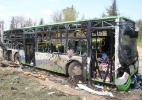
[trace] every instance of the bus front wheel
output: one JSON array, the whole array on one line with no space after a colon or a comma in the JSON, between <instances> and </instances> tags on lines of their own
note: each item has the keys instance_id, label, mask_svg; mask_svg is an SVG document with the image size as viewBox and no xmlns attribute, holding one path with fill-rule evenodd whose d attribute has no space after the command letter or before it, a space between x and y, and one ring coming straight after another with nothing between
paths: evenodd
<instances>
[{"instance_id":1,"label":"bus front wheel","mask_svg":"<svg viewBox=\"0 0 142 100\"><path fill-rule=\"evenodd\" d=\"M20 55L19 53L16 53L14 57L15 61L15 63L20 64L21 64L21 60Z\"/></svg>"},{"instance_id":2,"label":"bus front wheel","mask_svg":"<svg viewBox=\"0 0 142 100\"><path fill-rule=\"evenodd\" d=\"M69 65L68 72L69 76L72 77L82 77L82 75L83 73L81 64L77 62L73 62Z\"/></svg>"}]
</instances>

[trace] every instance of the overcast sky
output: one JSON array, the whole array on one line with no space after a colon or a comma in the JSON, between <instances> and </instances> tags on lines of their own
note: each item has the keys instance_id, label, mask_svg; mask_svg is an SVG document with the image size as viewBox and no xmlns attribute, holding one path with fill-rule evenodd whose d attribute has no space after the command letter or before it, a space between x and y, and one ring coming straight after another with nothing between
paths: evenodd
<instances>
[{"instance_id":1,"label":"overcast sky","mask_svg":"<svg viewBox=\"0 0 142 100\"><path fill-rule=\"evenodd\" d=\"M9 23L11 19L12 16L23 16L29 18L29 17L32 18L37 21L38 24L41 17L42 18L43 18L46 24L51 22L51 15L56 11L60 11L65 8L67 7L71 7L73 5L79 13L78 19L81 19L84 14L85 18L85 19L89 19L97 17L100 17L102 13L106 11L105 8L107 8L112 2L112 0L0 0L0 20L4 20L6 25L6 29L9 28ZM117 0L117 4L119 12L122 16L125 16L130 18L134 20L141 19L142 19L142 0Z\"/></svg>"}]
</instances>

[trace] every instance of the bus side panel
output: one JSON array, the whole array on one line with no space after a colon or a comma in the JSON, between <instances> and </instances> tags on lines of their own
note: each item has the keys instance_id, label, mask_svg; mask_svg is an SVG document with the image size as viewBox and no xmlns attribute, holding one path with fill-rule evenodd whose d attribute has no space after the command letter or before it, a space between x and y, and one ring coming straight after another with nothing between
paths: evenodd
<instances>
[{"instance_id":1,"label":"bus side panel","mask_svg":"<svg viewBox=\"0 0 142 100\"><path fill-rule=\"evenodd\" d=\"M36 52L35 55L36 63L36 67L48 70L55 72L61 73L65 74L66 73L65 68L66 62L67 64L68 56L56 54L44 53Z\"/></svg>"},{"instance_id":2,"label":"bus side panel","mask_svg":"<svg viewBox=\"0 0 142 100\"><path fill-rule=\"evenodd\" d=\"M87 66L85 67L87 67L84 73L86 74L86 78L89 79L90 75L90 66L91 66L90 62L91 58L89 57L87 57Z\"/></svg>"},{"instance_id":3,"label":"bus side panel","mask_svg":"<svg viewBox=\"0 0 142 100\"><path fill-rule=\"evenodd\" d=\"M19 50L20 57L21 59L21 63L25 64L26 63L25 52L24 50Z\"/></svg>"}]
</instances>

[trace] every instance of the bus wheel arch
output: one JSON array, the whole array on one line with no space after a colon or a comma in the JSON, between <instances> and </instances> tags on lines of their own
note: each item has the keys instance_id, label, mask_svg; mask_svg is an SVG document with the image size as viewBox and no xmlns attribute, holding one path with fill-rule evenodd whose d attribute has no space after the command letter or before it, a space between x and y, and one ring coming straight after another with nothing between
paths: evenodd
<instances>
[{"instance_id":1,"label":"bus wheel arch","mask_svg":"<svg viewBox=\"0 0 142 100\"><path fill-rule=\"evenodd\" d=\"M83 69L82 65L79 61L73 60L71 61L67 64L66 71L68 76L69 74L69 77L72 77L77 76L82 77L83 75Z\"/></svg>"},{"instance_id":2,"label":"bus wheel arch","mask_svg":"<svg viewBox=\"0 0 142 100\"><path fill-rule=\"evenodd\" d=\"M18 64L21 64L21 58L19 53L17 51L14 55L14 62Z\"/></svg>"}]
</instances>

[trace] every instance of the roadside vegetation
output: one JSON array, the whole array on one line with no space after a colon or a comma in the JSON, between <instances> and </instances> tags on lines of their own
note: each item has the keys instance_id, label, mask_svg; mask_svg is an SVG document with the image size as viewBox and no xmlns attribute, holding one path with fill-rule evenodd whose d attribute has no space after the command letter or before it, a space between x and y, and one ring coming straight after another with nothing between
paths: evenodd
<instances>
[{"instance_id":1,"label":"roadside vegetation","mask_svg":"<svg viewBox=\"0 0 142 100\"><path fill-rule=\"evenodd\" d=\"M138 39L137 44L138 46L142 47L142 40Z\"/></svg>"},{"instance_id":2,"label":"roadside vegetation","mask_svg":"<svg viewBox=\"0 0 142 100\"><path fill-rule=\"evenodd\" d=\"M139 34L138 38L139 36L138 40L137 45L142 47L142 20L140 19L136 21L136 25L138 28Z\"/></svg>"}]
</instances>

